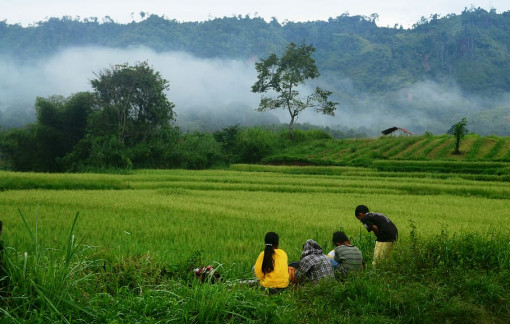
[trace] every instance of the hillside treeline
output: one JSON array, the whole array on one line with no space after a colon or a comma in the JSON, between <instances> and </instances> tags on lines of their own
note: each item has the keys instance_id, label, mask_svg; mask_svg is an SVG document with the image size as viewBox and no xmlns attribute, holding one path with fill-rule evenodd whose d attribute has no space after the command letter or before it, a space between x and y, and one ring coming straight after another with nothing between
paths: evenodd
<instances>
[{"instance_id":1,"label":"hillside treeline","mask_svg":"<svg viewBox=\"0 0 510 324\"><path fill-rule=\"evenodd\" d=\"M54 53L60 49L72 46L99 46L121 48L144 46L160 51L186 51L198 57L246 58L263 57L275 52L281 52L289 42L312 44L317 49L316 60L321 71L335 74L336 78L346 77L350 79L357 90L371 92L384 92L396 90L423 79L442 81L446 78L453 78L465 91L488 94L510 91L510 64L508 48L510 48L510 12L497 14L495 10L488 12L482 9L466 9L459 15L451 14L445 17L434 15L427 19L423 18L410 29L404 29L400 26L388 27L376 27L376 15L369 17L344 14L326 21L294 22L278 22L275 18L269 23L258 17L241 16L219 18L201 22L180 22L151 14L144 20L127 24L118 24L107 17L102 19L90 18L80 20L69 17L51 18L28 27L0 22L0 54L27 60Z\"/></svg>"}]
</instances>

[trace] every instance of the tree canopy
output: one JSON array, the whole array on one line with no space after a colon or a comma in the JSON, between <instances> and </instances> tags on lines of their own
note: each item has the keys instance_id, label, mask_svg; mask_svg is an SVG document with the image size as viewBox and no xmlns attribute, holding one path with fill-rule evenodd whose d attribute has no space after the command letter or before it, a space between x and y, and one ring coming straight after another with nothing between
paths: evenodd
<instances>
[{"instance_id":1,"label":"tree canopy","mask_svg":"<svg viewBox=\"0 0 510 324\"><path fill-rule=\"evenodd\" d=\"M283 55L279 58L276 54L272 54L266 59L262 59L254 65L258 74L257 80L252 87L252 92L259 93L265 93L271 90L276 92L276 98L265 96L262 97L257 111L266 111L276 109L283 109L287 110L290 116L289 129L289 136L293 140L293 126L296 119L302 111L311 107L317 112L327 115L334 115L336 103L328 99L332 92L316 87L314 92L308 95L304 99L300 97L300 87L305 81L318 78L320 75L314 59L312 58L312 54L316 49L311 45L304 45L298 46L291 42L287 47Z\"/></svg>"},{"instance_id":2,"label":"tree canopy","mask_svg":"<svg viewBox=\"0 0 510 324\"><path fill-rule=\"evenodd\" d=\"M454 135L456 139L454 153L456 154L460 154L460 150L459 149L461 141L468 132L467 127L466 129L467 123L466 117L462 119L462 120L454 124L448 132L450 134Z\"/></svg>"},{"instance_id":3,"label":"tree canopy","mask_svg":"<svg viewBox=\"0 0 510 324\"><path fill-rule=\"evenodd\" d=\"M96 169L143 167L166 167L174 164L178 133L172 124L174 117L174 104L167 99L165 91L169 89L169 83L145 61L134 65L122 64L109 67L96 74L97 78L91 81L94 91L77 93L67 98L58 95L36 99L36 122L21 129L14 129L2 133L0 144L2 157L15 170L28 170L57 172Z\"/></svg>"},{"instance_id":4,"label":"tree canopy","mask_svg":"<svg viewBox=\"0 0 510 324\"><path fill-rule=\"evenodd\" d=\"M124 143L127 139L135 142L155 135L157 131L169 126L170 122L174 119L173 104L166 97L165 91L169 89L168 81L162 78L160 74L144 61L133 66L123 64L112 66L96 74L97 78L91 81L96 97L95 116L97 131L105 133L114 130L119 142Z\"/></svg>"}]
</instances>

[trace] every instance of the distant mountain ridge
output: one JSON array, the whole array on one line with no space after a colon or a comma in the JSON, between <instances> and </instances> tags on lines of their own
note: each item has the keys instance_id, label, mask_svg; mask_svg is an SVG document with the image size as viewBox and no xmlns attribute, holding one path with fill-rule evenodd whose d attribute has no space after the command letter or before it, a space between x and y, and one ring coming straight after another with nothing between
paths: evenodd
<instances>
[{"instance_id":1,"label":"distant mountain ridge","mask_svg":"<svg viewBox=\"0 0 510 324\"><path fill-rule=\"evenodd\" d=\"M469 112L468 119L489 110L496 114L485 119L494 121L507 120L510 113L507 97L510 92L510 11L499 14L494 10L473 9L466 10L459 15L451 15L441 18L436 15L418 22L412 29L377 27L374 17L350 16L346 14L324 21L279 23L275 18L269 23L258 17L227 17L201 22L180 22L153 15L140 22L118 24L110 20L86 19L82 21L67 17L50 19L30 27L0 23L0 56L12 57L21 62L51 55L65 48L75 46L95 46L117 48L144 46L161 52L182 51L201 58L254 59L281 52L289 42L312 44L316 49L314 56L322 76L321 81L331 86L346 115L378 115L405 116L412 121L412 125L386 125L411 128L416 132L432 131L441 132ZM474 131L484 134L508 135L510 131L505 125L486 124L476 120ZM448 96L454 92L463 100L452 100ZM460 110L461 105L473 105L471 109Z\"/></svg>"},{"instance_id":2,"label":"distant mountain ridge","mask_svg":"<svg viewBox=\"0 0 510 324\"><path fill-rule=\"evenodd\" d=\"M484 93L491 92L510 91L510 11L499 14L481 9L465 10L461 15L452 15L442 18L435 16L417 23L413 29L405 29L377 27L372 17L342 15L325 21L304 22L279 24L277 20L266 22L261 18L239 17L222 18L203 22L179 22L152 15L145 20L124 25L109 21L101 23L96 19L74 20L68 17L50 19L28 28L0 22L0 53L25 59L51 54L62 48L89 45L121 48L142 45L158 51L184 51L200 57L245 58L266 56L273 52L281 52L288 42L308 43L317 48L315 57L321 71L336 72L339 76L352 78L358 90L375 91L385 91L399 89L424 78L440 81L447 77L453 77L464 90Z\"/></svg>"}]
</instances>

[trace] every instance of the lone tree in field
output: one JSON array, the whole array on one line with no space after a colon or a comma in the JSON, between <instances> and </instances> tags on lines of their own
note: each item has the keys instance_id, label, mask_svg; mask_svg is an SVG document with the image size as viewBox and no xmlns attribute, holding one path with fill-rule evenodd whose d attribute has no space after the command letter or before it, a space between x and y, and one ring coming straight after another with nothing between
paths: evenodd
<instances>
[{"instance_id":1,"label":"lone tree in field","mask_svg":"<svg viewBox=\"0 0 510 324\"><path fill-rule=\"evenodd\" d=\"M290 140L294 140L293 129L294 123L300 112L308 108L313 108L317 112L333 116L337 103L328 100L332 92L316 87L315 91L304 98L301 98L298 89L306 80L318 78L319 74L315 61L311 56L315 49L312 45L304 45L298 46L291 42L287 47L283 55L279 58L276 54L272 54L266 59L261 59L255 66L258 76L258 80L252 87L252 92L257 93L265 93L270 90L276 91L276 98L263 96L257 109L259 111L266 111L276 109L284 109L288 111L290 116L289 129Z\"/></svg>"},{"instance_id":2,"label":"lone tree in field","mask_svg":"<svg viewBox=\"0 0 510 324\"><path fill-rule=\"evenodd\" d=\"M455 148L454 154L460 154L460 153L459 149L461 140L463 139L465 135L468 131L466 127L467 123L467 121L465 117L462 120L452 126L448 132L448 134L450 134L454 135L456 139Z\"/></svg>"}]
</instances>

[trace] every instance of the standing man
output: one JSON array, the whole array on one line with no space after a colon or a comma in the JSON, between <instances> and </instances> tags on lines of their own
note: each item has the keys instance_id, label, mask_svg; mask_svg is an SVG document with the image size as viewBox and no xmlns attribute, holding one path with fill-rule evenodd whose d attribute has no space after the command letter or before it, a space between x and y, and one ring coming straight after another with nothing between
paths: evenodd
<instances>
[{"instance_id":1,"label":"standing man","mask_svg":"<svg viewBox=\"0 0 510 324\"><path fill-rule=\"evenodd\" d=\"M361 221L368 232L372 231L377 236L372 264L374 267L377 263L390 256L395 243L398 238L398 231L395 225L388 217L381 213L371 213L366 205L358 205L355 210L355 216Z\"/></svg>"}]
</instances>

